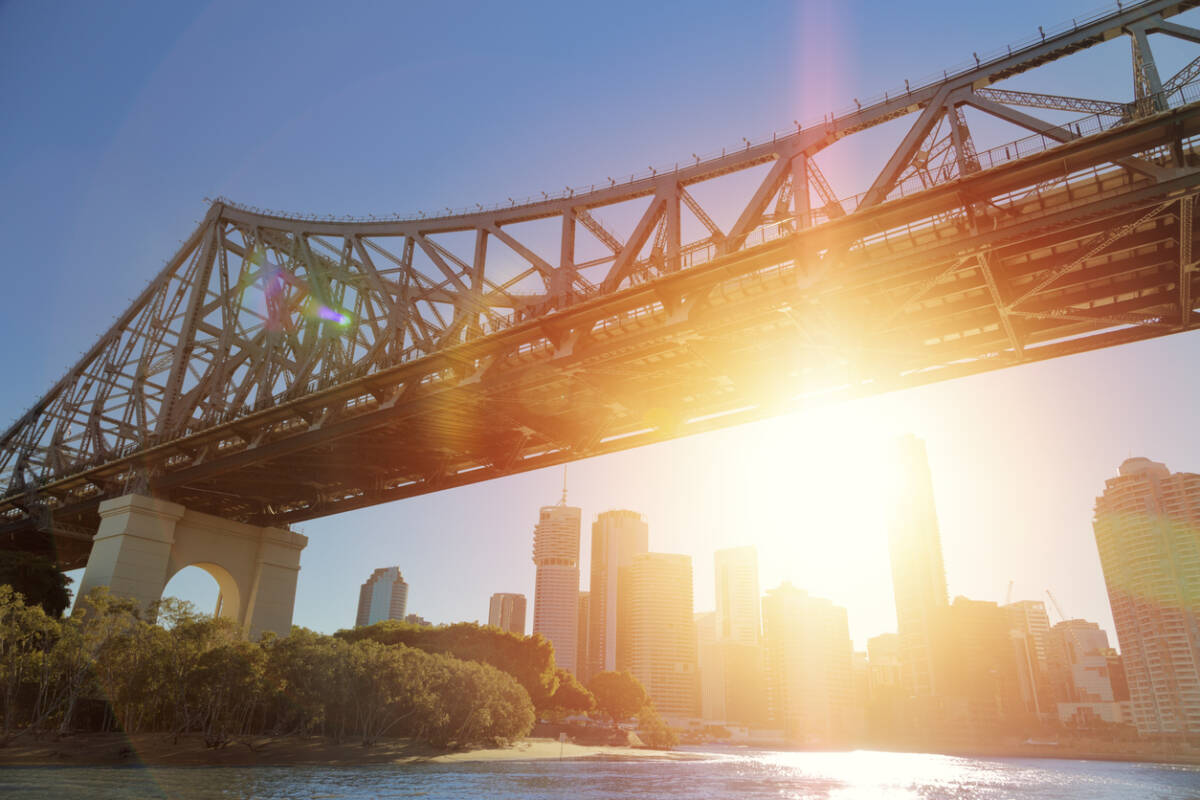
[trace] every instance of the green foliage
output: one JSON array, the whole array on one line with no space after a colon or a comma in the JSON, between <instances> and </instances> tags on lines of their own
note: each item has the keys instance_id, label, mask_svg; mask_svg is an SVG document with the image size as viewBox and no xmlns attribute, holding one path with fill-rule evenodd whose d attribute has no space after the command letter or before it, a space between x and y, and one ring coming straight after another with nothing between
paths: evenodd
<instances>
[{"instance_id":1,"label":"green foliage","mask_svg":"<svg viewBox=\"0 0 1200 800\"><path fill-rule=\"evenodd\" d=\"M421 737L435 746L464 748L476 745L498 746L505 745L528 734L535 721L533 708L526 691L512 676L489 665L439 655L433 683L434 690L441 699L437 714L425 722Z\"/></svg>"},{"instance_id":2,"label":"green foliage","mask_svg":"<svg viewBox=\"0 0 1200 800\"><path fill-rule=\"evenodd\" d=\"M580 714L586 714L596 709L596 700L590 691L581 684L571 672L558 667L556 671L557 687L550 701L549 716L559 718Z\"/></svg>"},{"instance_id":3,"label":"green foliage","mask_svg":"<svg viewBox=\"0 0 1200 800\"><path fill-rule=\"evenodd\" d=\"M259 645L245 641L234 641L218 645L202 653L196 661L193 680L196 707L206 746L215 748L227 745L234 735L245 732L250 727L248 723L264 702L268 688L265 679L266 652Z\"/></svg>"},{"instance_id":4,"label":"green foliage","mask_svg":"<svg viewBox=\"0 0 1200 800\"><path fill-rule=\"evenodd\" d=\"M655 749L670 749L679 743L678 735L661 717L652 704L645 704L638 713L638 726L637 733L647 747Z\"/></svg>"},{"instance_id":5,"label":"green foliage","mask_svg":"<svg viewBox=\"0 0 1200 800\"><path fill-rule=\"evenodd\" d=\"M430 685L436 680L437 660L421 651L401 646L384 646L370 640L362 640L346 647L350 666L350 695L356 725L361 734L363 745L373 745L379 737L392 731L399 722L407 721L412 725L428 724L432 717L438 716L441 697Z\"/></svg>"},{"instance_id":6,"label":"green foliage","mask_svg":"<svg viewBox=\"0 0 1200 800\"><path fill-rule=\"evenodd\" d=\"M285 638L271 638L263 641L262 645L267 654L267 683L275 690L270 704L275 733L308 735L323 732L338 738L341 718L327 714L327 702L337 709L349 708L350 690L348 683L335 679L342 663L347 660L345 650L348 646L345 642L298 627L293 627L291 635Z\"/></svg>"},{"instance_id":7,"label":"green foliage","mask_svg":"<svg viewBox=\"0 0 1200 800\"><path fill-rule=\"evenodd\" d=\"M67 587L72 580L62 572L53 561L42 556L24 551L10 550L0 550L0 584L7 584L24 597L27 604L41 606L49 616L59 619L70 603L70 591Z\"/></svg>"},{"instance_id":8,"label":"green foliage","mask_svg":"<svg viewBox=\"0 0 1200 800\"><path fill-rule=\"evenodd\" d=\"M549 708L556 686L556 674L552 644L539 635L523 637L491 627L470 623L459 623L431 628L389 620L369 626L339 631L335 636L349 642L369 640L386 645L401 644L431 653L450 655L463 660L487 663L514 677L527 692L537 710Z\"/></svg>"},{"instance_id":9,"label":"green foliage","mask_svg":"<svg viewBox=\"0 0 1200 800\"><path fill-rule=\"evenodd\" d=\"M98 590L82 599L74 617L60 622L7 586L0 586L0 699L3 721L1 745L16 736L57 724L62 732L70 729L80 699L106 699L111 716L105 719L128 732L157 731L175 736L199 731L208 747L224 747L241 735L269 733L326 734L340 741L353 735L369 746L385 735L409 735L445 748L508 743L529 733L535 718L529 695L513 676L497 668L399 644L383 644L369 637L329 637L296 627L287 639L269 635L259 642L249 642L231 621L197 613L191 605L167 598L152 609L156 623L142 618L133 604Z\"/></svg>"},{"instance_id":10,"label":"green foliage","mask_svg":"<svg viewBox=\"0 0 1200 800\"><path fill-rule=\"evenodd\" d=\"M47 614L39 604L27 605L23 596L8 585L0 585L0 699L3 721L1 744L10 741L20 723L24 722L28 729L37 730L47 717L46 701L49 687L47 682L53 662L50 653L59 635L59 623ZM36 699L30 707L22 708L19 701L26 687L36 687Z\"/></svg>"},{"instance_id":11,"label":"green foliage","mask_svg":"<svg viewBox=\"0 0 1200 800\"><path fill-rule=\"evenodd\" d=\"M614 725L631 718L639 712L646 703L647 697L645 690L641 683L627 671L606 671L595 674L589 682L588 687L594 697L597 709L611 720Z\"/></svg>"}]
</instances>

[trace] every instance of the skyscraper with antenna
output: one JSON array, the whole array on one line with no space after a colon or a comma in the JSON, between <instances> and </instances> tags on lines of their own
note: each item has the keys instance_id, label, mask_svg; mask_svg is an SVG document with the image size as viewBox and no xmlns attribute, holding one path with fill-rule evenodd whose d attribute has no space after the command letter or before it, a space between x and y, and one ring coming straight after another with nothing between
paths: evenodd
<instances>
[{"instance_id":1,"label":"skyscraper with antenna","mask_svg":"<svg viewBox=\"0 0 1200 800\"><path fill-rule=\"evenodd\" d=\"M566 472L564 468L563 489L558 505L542 507L534 531L533 558L536 568L533 633L546 637L554 647L556 665L574 672L577 668L576 660L579 592L579 562L581 509L567 505Z\"/></svg>"}]
</instances>

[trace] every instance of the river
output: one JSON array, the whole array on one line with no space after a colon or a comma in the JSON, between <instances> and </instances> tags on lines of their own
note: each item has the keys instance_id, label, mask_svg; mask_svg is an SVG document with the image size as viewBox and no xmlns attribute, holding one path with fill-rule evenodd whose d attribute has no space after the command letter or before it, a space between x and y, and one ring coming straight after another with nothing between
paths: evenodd
<instances>
[{"instance_id":1,"label":"river","mask_svg":"<svg viewBox=\"0 0 1200 800\"><path fill-rule=\"evenodd\" d=\"M291 800L330 800L334 798L428 798L500 800L566 798L578 800L629 798L710 798L717 800L768 798L795 800L974 800L1020 800L1028 797L1061 800L1193 800L1200 797L1200 767L1114 762L1047 759L977 758L863 751L835 753L752 751L705 752L698 749L695 761L608 760L513 761L356 767L17 767L0 770L0 795L29 800L189 798L287 798Z\"/></svg>"}]
</instances>

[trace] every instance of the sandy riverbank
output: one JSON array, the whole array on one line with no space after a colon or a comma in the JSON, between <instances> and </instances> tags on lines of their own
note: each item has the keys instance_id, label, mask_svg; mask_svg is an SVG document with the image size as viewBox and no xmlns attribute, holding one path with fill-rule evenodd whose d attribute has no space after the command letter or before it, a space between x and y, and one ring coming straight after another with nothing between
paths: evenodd
<instances>
[{"instance_id":1,"label":"sandy riverbank","mask_svg":"<svg viewBox=\"0 0 1200 800\"><path fill-rule=\"evenodd\" d=\"M177 744L163 734L79 734L55 740L48 736L40 741L23 738L0 749L0 766L105 765L201 766L308 765L342 766L380 764L447 763L566 759L634 759L693 760L700 757L696 754L625 747L563 743L550 739L527 738L510 747L444 752L407 739L384 739L369 749L355 742L338 744L326 739L291 737L277 738L251 737L218 749L207 749L199 735L182 736Z\"/></svg>"},{"instance_id":2,"label":"sandy riverbank","mask_svg":"<svg viewBox=\"0 0 1200 800\"><path fill-rule=\"evenodd\" d=\"M369 748L354 742L339 744L319 737L251 737L218 749L206 748L200 735L182 736L177 744L164 734L127 735L86 733L56 739L48 736L41 740L22 738L0 750L0 766L133 765L164 766L275 766L300 765L345 766L432 763L458 763L574 759L691 761L708 757L703 753L684 751L665 751L605 745L582 745L545 738L527 738L507 748L489 748L444 752L408 739L388 738ZM1077 747L1035 748L1027 746L993 747L964 748L919 748L918 752L972 758L1040 758L1169 763L1188 765L1200 765L1200 756L1186 753L1122 752L1114 749L1106 752ZM725 747L713 746L716 752L730 752Z\"/></svg>"}]
</instances>

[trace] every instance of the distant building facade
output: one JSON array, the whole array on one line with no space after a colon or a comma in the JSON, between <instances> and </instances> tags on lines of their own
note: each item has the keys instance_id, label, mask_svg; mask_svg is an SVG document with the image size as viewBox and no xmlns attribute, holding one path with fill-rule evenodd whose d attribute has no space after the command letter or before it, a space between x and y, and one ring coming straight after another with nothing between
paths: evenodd
<instances>
[{"instance_id":1,"label":"distant building facade","mask_svg":"<svg viewBox=\"0 0 1200 800\"><path fill-rule=\"evenodd\" d=\"M577 634L576 639L577 645L576 658L577 666L576 677L585 686L594 673L590 652L591 636L590 630L591 618L591 593L580 591L578 601L577 626Z\"/></svg>"},{"instance_id":2,"label":"distant building facade","mask_svg":"<svg viewBox=\"0 0 1200 800\"><path fill-rule=\"evenodd\" d=\"M588 653L591 661L591 675L603 671L631 669L630 598L630 571L635 555L648 552L648 526L641 514L627 510L611 510L599 514L592 526L590 588L590 616Z\"/></svg>"},{"instance_id":3,"label":"distant building facade","mask_svg":"<svg viewBox=\"0 0 1200 800\"><path fill-rule=\"evenodd\" d=\"M697 659L699 674L699 714L704 720L721 721L725 718L724 673L716 648L717 638L716 611L696 612L693 617L697 647Z\"/></svg>"},{"instance_id":4,"label":"distant building facade","mask_svg":"<svg viewBox=\"0 0 1200 800\"><path fill-rule=\"evenodd\" d=\"M1019 652L1018 670L1023 701L1028 711L1043 716L1051 716L1054 712L1054 702L1049 688L1047 667L1048 639L1050 631L1049 619L1044 602L1039 601L1018 601L1001 606L1007 616L1010 633Z\"/></svg>"},{"instance_id":5,"label":"distant building facade","mask_svg":"<svg viewBox=\"0 0 1200 800\"><path fill-rule=\"evenodd\" d=\"M945 665L944 636L943 632L948 601L948 593L930 471L923 441L912 435L906 435L896 445L898 490L889 525L889 551L897 618L901 667L905 689L912 698L928 698L945 693L939 685Z\"/></svg>"},{"instance_id":6,"label":"distant building facade","mask_svg":"<svg viewBox=\"0 0 1200 800\"><path fill-rule=\"evenodd\" d=\"M582 511L577 507L566 506L565 499L560 504L541 508L534 534L533 558L536 568L533 633L543 635L553 645L556 665L572 672L576 671L576 648L578 617L580 525Z\"/></svg>"},{"instance_id":7,"label":"distant building facade","mask_svg":"<svg viewBox=\"0 0 1200 800\"><path fill-rule=\"evenodd\" d=\"M715 722L754 727L766 725L766 697L765 693L757 554L753 546L717 550L714 554L716 611L696 615L700 669L701 701L700 713L703 718Z\"/></svg>"},{"instance_id":8,"label":"distant building facade","mask_svg":"<svg viewBox=\"0 0 1200 800\"><path fill-rule=\"evenodd\" d=\"M1019 664L1031 660L1023 641L1011 635L1008 614L995 602L973 600L960 596L955 598L947 616L946 636L953 655L944 668L941 684L951 731L980 735L993 736L1020 723L1026 712L1020 688Z\"/></svg>"},{"instance_id":9,"label":"distant building facade","mask_svg":"<svg viewBox=\"0 0 1200 800\"><path fill-rule=\"evenodd\" d=\"M1060 721L1078 728L1091 727L1096 720L1108 723L1132 722L1128 700L1118 700L1119 691L1114 689L1112 659L1114 655L1105 631L1096 623L1078 619L1060 621L1051 630L1048 639L1048 654L1050 681L1056 700L1056 712Z\"/></svg>"},{"instance_id":10,"label":"distant building facade","mask_svg":"<svg viewBox=\"0 0 1200 800\"><path fill-rule=\"evenodd\" d=\"M806 744L844 743L854 732L856 715L852 643L849 634L846 610L825 599L815 598L787 582L778 588L768 591L762 601L763 640L765 652L768 714L772 727L781 728L789 740Z\"/></svg>"},{"instance_id":11,"label":"distant building facade","mask_svg":"<svg viewBox=\"0 0 1200 800\"><path fill-rule=\"evenodd\" d=\"M490 602L488 624L519 636L525 636L526 597L522 594L506 593L496 593L491 596Z\"/></svg>"},{"instance_id":12,"label":"distant building facade","mask_svg":"<svg viewBox=\"0 0 1200 800\"><path fill-rule=\"evenodd\" d=\"M745 546L718 550L714 553L716 614L715 621L717 639L752 646L758 646L761 636L760 605L757 552L754 546Z\"/></svg>"},{"instance_id":13,"label":"distant building facade","mask_svg":"<svg viewBox=\"0 0 1200 800\"><path fill-rule=\"evenodd\" d=\"M408 584L404 581L398 566L377 568L361 587L355 625L357 627L371 625L384 620L402 620L405 615L408 592Z\"/></svg>"},{"instance_id":14,"label":"distant building facade","mask_svg":"<svg viewBox=\"0 0 1200 800\"><path fill-rule=\"evenodd\" d=\"M869 685L873 694L881 690L890 690L902 687L903 683L900 655L899 635L891 633L884 633L868 639L867 646L869 677Z\"/></svg>"},{"instance_id":15,"label":"distant building facade","mask_svg":"<svg viewBox=\"0 0 1200 800\"><path fill-rule=\"evenodd\" d=\"M690 718L698 716L699 691L696 634L693 610L693 578L691 556L661 553L640 553L633 557L629 570L631 648L630 671L643 685L658 711L667 717Z\"/></svg>"},{"instance_id":16,"label":"distant building facade","mask_svg":"<svg viewBox=\"0 0 1200 800\"><path fill-rule=\"evenodd\" d=\"M1172 472L1163 464L1144 458L1129 458L1121 464L1118 477L1107 479L1103 495L1096 499L1093 526L1131 696L1133 722L1141 735L1200 736L1200 508L1200 474Z\"/></svg>"}]
</instances>

